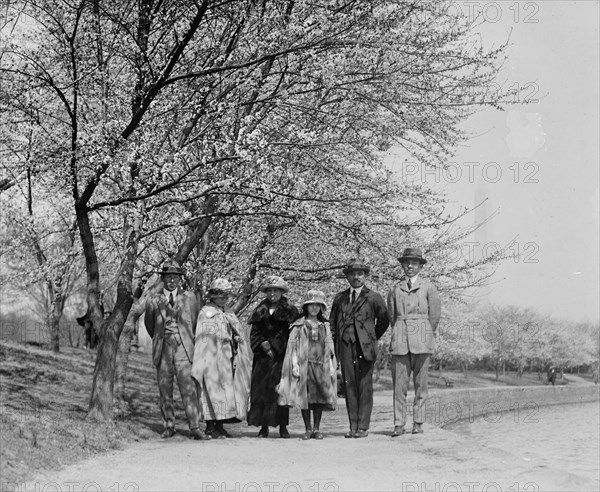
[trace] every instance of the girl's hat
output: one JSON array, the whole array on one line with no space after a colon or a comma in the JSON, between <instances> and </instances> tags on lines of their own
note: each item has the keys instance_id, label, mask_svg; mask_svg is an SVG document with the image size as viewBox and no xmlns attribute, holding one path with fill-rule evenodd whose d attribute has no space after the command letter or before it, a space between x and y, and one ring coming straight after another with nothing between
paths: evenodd
<instances>
[{"instance_id":1,"label":"girl's hat","mask_svg":"<svg viewBox=\"0 0 600 492\"><path fill-rule=\"evenodd\" d=\"M302 306L309 304L320 304L324 313L327 309L326 304L325 294L321 291L317 290L309 290L305 299Z\"/></svg>"},{"instance_id":2,"label":"girl's hat","mask_svg":"<svg viewBox=\"0 0 600 492\"><path fill-rule=\"evenodd\" d=\"M264 293L267 289L272 288L280 289L285 293L289 292L289 288L287 283L282 277L276 276L268 276L263 284L259 290Z\"/></svg>"},{"instance_id":3,"label":"girl's hat","mask_svg":"<svg viewBox=\"0 0 600 492\"><path fill-rule=\"evenodd\" d=\"M231 294L233 286L227 279L221 278L217 278L211 282L207 295L208 298L219 296L227 295Z\"/></svg>"}]
</instances>

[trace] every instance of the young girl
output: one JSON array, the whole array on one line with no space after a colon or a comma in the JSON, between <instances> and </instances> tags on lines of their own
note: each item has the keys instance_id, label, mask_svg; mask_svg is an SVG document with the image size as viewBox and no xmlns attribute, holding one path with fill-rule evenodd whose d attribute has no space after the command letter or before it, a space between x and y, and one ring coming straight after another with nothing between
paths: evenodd
<instances>
[{"instance_id":1,"label":"young girl","mask_svg":"<svg viewBox=\"0 0 600 492\"><path fill-rule=\"evenodd\" d=\"M303 316L292 324L286 353L282 370L282 378L277 388L280 405L300 407L306 430L302 439L323 439L323 435L320 431L320 423L323 410L334 410L337 402L337 392L336 363L333 341L328 323L324 316L326 306L323 292L316 290L310 290L303 304ZM311 409L314 417L314 426L311 426Z\"/></svg>"}]
</instances>

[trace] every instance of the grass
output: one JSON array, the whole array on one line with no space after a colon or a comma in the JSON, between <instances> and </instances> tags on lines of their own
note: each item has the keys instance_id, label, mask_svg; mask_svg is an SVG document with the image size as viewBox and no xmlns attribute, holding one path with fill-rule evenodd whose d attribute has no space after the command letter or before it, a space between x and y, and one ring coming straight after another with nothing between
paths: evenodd
<instances>
[{"instance_id":1,"label":"grass","mask_svg":"<svg viewBox=\"0 0 600 492\"><path fill-rule=\"evenodd\" d=\"M3 484L24 482L39 471L59 468L95 454L121 448L132 442L156 436L161 427L159 412L157 405L158 395L153 368L147 354L131 354L128 376L127 389L135 388L128 398L114 422L110 423L89 421L86 416L96 353L74 348L65 348L63 352L56 354L37 347L9 342L0 342L0 469Z\"/></svg>"}]
</instances>

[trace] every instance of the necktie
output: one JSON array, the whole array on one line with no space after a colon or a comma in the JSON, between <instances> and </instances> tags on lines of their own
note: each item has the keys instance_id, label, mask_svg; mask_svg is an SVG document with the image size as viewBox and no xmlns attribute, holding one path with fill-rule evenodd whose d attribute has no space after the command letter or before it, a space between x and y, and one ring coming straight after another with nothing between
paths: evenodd
<instances>
[{"instance_id":1,"label":"necktie","mask_svg":"<svg viewBox=\"0 0 600 492\"><path fill-rule=\"evenodd\" d=\"M408 278L407 282L408 288L410 291L412 287L412 283L410 278Z\"/></svg>"},{"instance_id":2,"label":"necktie","mask_svg":"<svg viewBox=\"0 0 600 492\"><path fill-rule=\"evenodd\" d=\"M174 305L174 299L173 294L171 291L169 298L169 303L172 308Z\"/></svg>"},{"instance_id":3,"label":"necktie","mask_svg":"<svg viewBox=\"0 0 600 492\"><path fill-rule=\"evenodd\" d=\"M356 291L354 290L352 290L351 301L351 302L353 305L356 301Z\"/></svg>"}]
</instances>

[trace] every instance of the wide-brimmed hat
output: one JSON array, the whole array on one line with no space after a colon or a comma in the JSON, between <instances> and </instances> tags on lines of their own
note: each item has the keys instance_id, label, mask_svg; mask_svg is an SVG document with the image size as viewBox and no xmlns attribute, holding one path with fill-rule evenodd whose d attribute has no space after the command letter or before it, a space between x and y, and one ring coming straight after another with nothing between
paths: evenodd
<instances>
[{"instance_id":1,"label":"wide-brimmed hat","mask_svg":"<svg viewBox=\"0 0 600 492\"><path fill-rule=\"evenodd\" d=\"M350 258L343 269L343 274L347 274L352 271L357 270L363 270L367 275L370 271L370 267L366 265L366 263L360 258Z\"/></svg>"},{"instance_id":2,"label":"wide-brimmed hat","mask_svg":"<svg viewBox=\"0 0 600 492\"><path fill-rule=\"evenodd\" d=\"M162 275L171 274L184 275L184 271L175 261L168 260L163 263L161 271L157 271L154 273L158 273Z\"/></svg>"},{"instance_id":3,"label":"wide-brimmed hat","mask_svg":"<svg viewBox=\"0 0 600 492\"><path fill-rule=\"evenodd\" d=\"M302 304L302 306L309 304L320 304L324 313L327 310L325 294L319 290L309 290Z\"/></svg>"},{"instance_id":4,"label":"wide-brimmed hat","mask_svg":"<svg viewBox=\"0 0 600 492\"><path fill-rule=\"evenodd\" d=\"M264 293L267 289L272 288L280 289L285 293L289 292L289 288L287 283L282 277L276 276L270 276L265 279L264 284L260 287L260 291Z\"/></svg>"},{"instance_id":5,"label":"wide-brimmed hat","mask_svg":"<svg viewBox=\"0 0 600 492\"><path fill-rule=\"evenodd\" d=\"M427 260L423 257L421 249L416 248L405 248L402 254L398 259L399 262L410 259L415 259L419 261L423 264L427 263Z\"/></svg>"},{"instance_id":6,"label":"wide-brimmed hat","mask_svg":"<svg viewBox=\"0 0 600 492\"><path fill-rule=\"evenodd\" d=\"M218 278L213 280L210 285L208 290L207 297L212 298L210 297L229 295L232 293L233 285L226 279L222 278Z\"/></svg>"}]
</instances>

